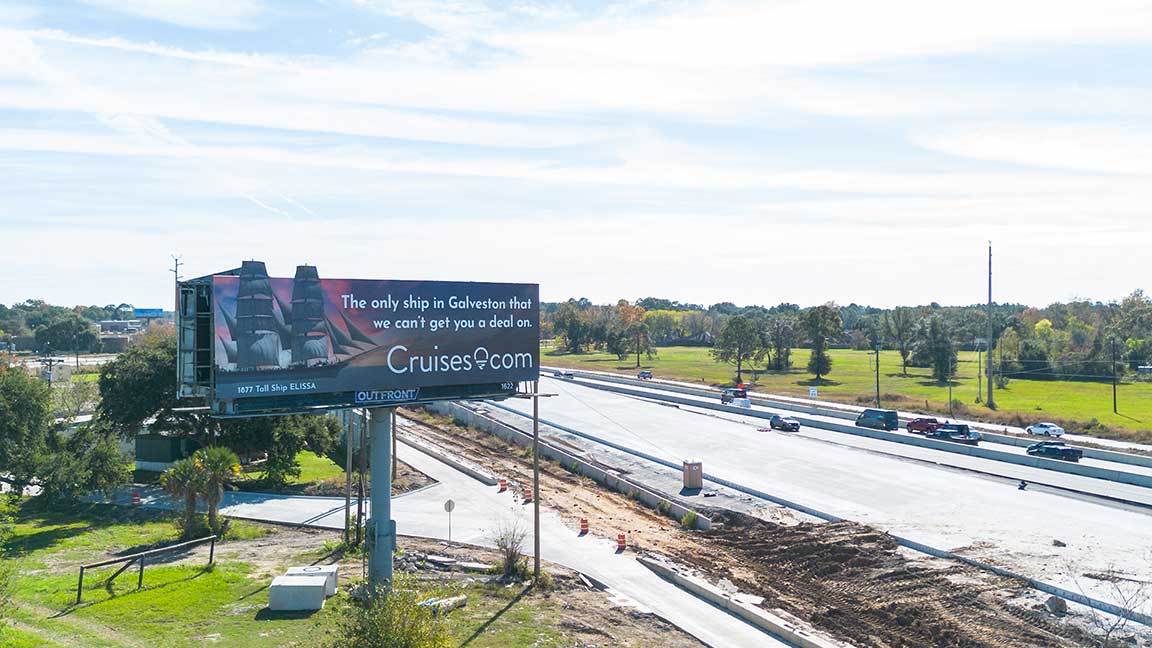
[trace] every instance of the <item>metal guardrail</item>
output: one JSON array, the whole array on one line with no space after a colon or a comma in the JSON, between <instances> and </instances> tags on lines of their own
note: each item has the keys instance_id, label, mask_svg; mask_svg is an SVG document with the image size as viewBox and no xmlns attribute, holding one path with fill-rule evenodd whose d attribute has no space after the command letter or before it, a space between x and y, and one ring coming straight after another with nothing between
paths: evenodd
<instances>
[{"instance_id":1,"label":"metal guardrail","mask_svg":"<svg viewBox=\"0 0 1152 648\"><path fill-rule=\"evenodd\" d=\"M197 545L207 542L211 542L208 564L212 564L214 560L214 548L217 536L214 535L160 548L140 552L126 556L80 566L76 599L76 605L82 601L82 589L86 570L123 562L124 566L107 578L105 582L109 583L130 567L136 561L139 565L139 571L137 589L142 587L145 564L145 559L149 556Z\"/></svg>"}]
</instances>

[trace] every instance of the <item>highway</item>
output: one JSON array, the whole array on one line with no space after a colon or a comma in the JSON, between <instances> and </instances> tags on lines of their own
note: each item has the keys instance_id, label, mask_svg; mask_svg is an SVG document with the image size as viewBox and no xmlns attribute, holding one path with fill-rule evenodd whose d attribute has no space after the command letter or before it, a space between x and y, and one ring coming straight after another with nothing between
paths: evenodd
<instances>
[{"instance_id":1,"label":"highway","mask_svg":"<svg viewBox=\"0 0 1152 648\"><path fill-rule=\"evenodd\" d=\"M704 472L851 520L863 522L919 542L983 560L1053 584L1118 603L1110 584L1083 577L1084 573L1102 573L1116 567L1130 577L1146 581L1152 579L1152 517L1148 512L1089 498L1070 497L1045 490L1017 490L1014 482L873 451L858 444L859 437L833 433L827 439L806 433L761 432L747 422L702 414L545 377L540 389L560 395L541 403L541 418L671 461L702 460ZM1105 484L1099 480L1033 469L1037 473ZM530 415L529 403L510 400L504 405ZM1112 483L1107 487L1146 493L1149 489ZM889 450L911 451L910 446L878 441ZM999 470L1009 464L974 458ZM1056 539L1067 546L1054 547Z\"/></svg>"},{"instance_id":2,"label":"highway","mask_svg":"<svg viewBox=\"0 0 1152 648\"><path fill-rule=\"evenodd\" d=\"M1080 481L1087 478L1023 466L1019 466L959 455L942 450L923 448L861 437L805 426L802 430L802 434L855 446L938 462L1033 481L1039 481L1117 497L1117 491L1110 485L1090 483L1101 480ZM753 405L750 410L762 413L776 413L836 425L852 425L852 421L841 417L809 414L779 406L765 407ZM1078 463L1082 465L1152 477L1152 467L1125 464L1085 457ZM1135 486L1114 484L1127 487L1118 490L1131 494L1132 500L1152 505L1152 490ZM1019 456L1027 456L1026 447L984 442L980 446L1004 453ZM656 385L635 384L622 387L650 394L655 398L670 394ZM733 407L731 412L719 414L726 417L735 417L757 427L768 426L765 419L754 417L740 417L738 413L742 408ZM713 405L719 403L719 398L698 397L674 392L675 397ZM623 386L616 384L580 377L575 382L609 388ZM898 434L916 436L901 430ZM1054 440L1038 437L1035 441Z\"/></svg>"}]
</instances>

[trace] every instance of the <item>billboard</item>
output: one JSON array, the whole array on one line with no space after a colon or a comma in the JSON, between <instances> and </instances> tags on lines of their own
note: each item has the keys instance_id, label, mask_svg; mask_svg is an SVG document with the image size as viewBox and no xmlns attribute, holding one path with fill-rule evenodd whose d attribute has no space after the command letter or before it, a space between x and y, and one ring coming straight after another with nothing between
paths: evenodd
<instances>
[{"instance_id":1,"label":"billboard","mask_svg":"<svg viewBox=\"0 0 1152 648\"><path fill-rule=\"evenodd\" d=\"M164 315L164 309L160 308L133 308L133 317L137 319L146 318L162 318Z\"/></svg>"},{"instance_id":2,"label":"billboard","mask_svg":"<svg viewBox=\"0 0 1152 648\"><path fill-rule=\"evenodd\" d=\"M538 284L340 279L321 278L314 266L299 266L294 278L269 278L263 262L248 261L236 272L211 277L213 400L275 399L304 406L323 406L388 404L514 393L517 382L539 379L539 319Z\"/></svg>"}]
</instances>

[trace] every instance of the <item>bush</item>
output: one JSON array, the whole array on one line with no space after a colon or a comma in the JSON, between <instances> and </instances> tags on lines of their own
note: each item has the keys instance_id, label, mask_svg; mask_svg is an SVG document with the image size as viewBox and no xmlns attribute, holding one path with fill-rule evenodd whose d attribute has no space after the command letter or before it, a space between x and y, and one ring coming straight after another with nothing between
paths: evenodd
<instances>
[{"instance_id":1,"label":"bush","mask_svg":"<svg viewBox=\"0 0 1152 648\"><path fill-rule=\"evenodd\" d=\"M687 529L695 529L698 519L696 511L689 509L681 519L681 525Z\"/></svg>"},{"instance_id":2,"label":"bush","mask_svg":"<svg viewBox=\"0 0 1152 648\"><path fill-rule=\"evenodd\" d=\"M7 496L0 496L0 634L4 631L11 601L11 587L15 569L14 561L4 555L2 548L12 533L11 514L11 503L14 498Z\"/></svg>"},{"instance_id":3,"label":"bush","mask_svg":"<svg viewBox=\"0 0 1152 648\"><path fill-rule=\"evenodd\" d=\"M657 510L662 514L667 516L671 514L671 502L662 499L657 506Z\"/></svg>"},{"instance_id":4,"label":"bush","mask_svg":"<svg viewBox=\"0 0 1152 648\"><path fill-rule=\"evenodd\" d=\"M523 546L527 536L527 531L518 520L510 521L504 520L499 523L493 534L492 539L500 553L501 558L498 567L501 574L506 577L522 579L527 577L528 571L527 559L523 554Z\"/></svg>"},{"instance_id":5,"label":"bush","mask_svg":"<svg viewBox=\"0 0 1152 648\"><path fill-rule=\"evenodd\" d=\"M554 579L550 573L542 569L541 570L538 580L536 578L535 587L542 591L550 591L555 588L555 583Z\"/></svg>"},{"instance_id":6,"label":"bush","mask_svg":"<svg viewBox=\"0 0 1152 648\"><path fill-rule=\"evenodd\" d=\"M450 644L450 636L445 622L433 614L432 608L419 604L429 596L419 590L415 581L405 574L398 574L390 592L377 592L362 604L354 602L342 612L332 639L327 645L331 648L447 648Z\"/></svg>"}]
</instances>

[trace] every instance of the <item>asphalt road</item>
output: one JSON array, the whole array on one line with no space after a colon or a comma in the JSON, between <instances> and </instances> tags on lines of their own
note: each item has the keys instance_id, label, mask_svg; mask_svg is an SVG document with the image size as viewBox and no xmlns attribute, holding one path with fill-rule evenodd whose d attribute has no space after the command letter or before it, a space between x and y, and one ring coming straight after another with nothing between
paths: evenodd
<instances>
[{"instance_id":1,"label":"asphalt road","mask_svg":"<svg viewBox=\"0 0 1152 648\"><path fill-rule=\"evenodd\" d=\"M1037 490L1020 491L1010 482L874 452L854 444L857 437L832 433L834 441L781 432L760 432L748 423L707 416L545 377L542 390L561 394L541 402L541 417L671 461L702 460L705 472L851 520L864 522L923 543L978 558L1048 582L1119 603L1109 584L1082 577L1085 572L1103 573L1115 567L1127 575L1145 581L1152 579L1152 515ZM527 404L511 400L505 404L527 414ZM1149 489L1112 483L1113 488ZM1054 539L1066 543L1066 547L1053 547ZM1062 474L1032 469L1047 476ZM903 449L911 446L877 442ZM983 460L997 467L1009 464Z\"/></svg>"}]
</instances>

